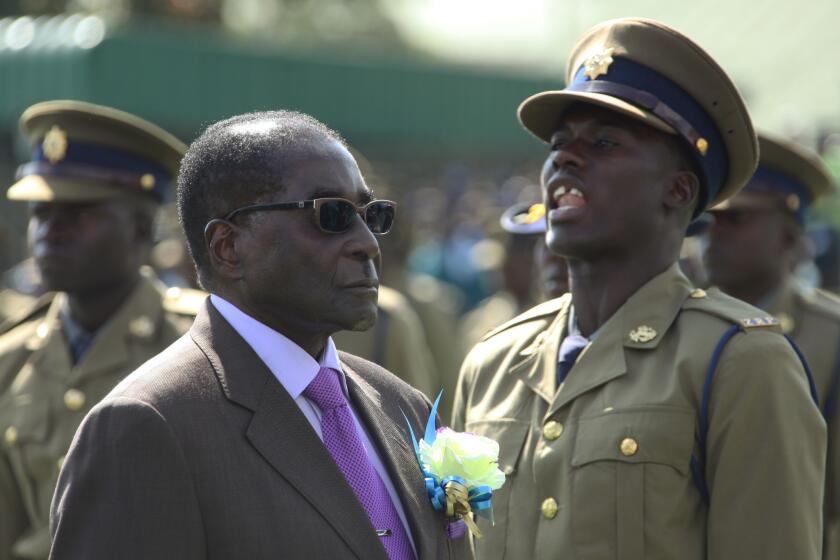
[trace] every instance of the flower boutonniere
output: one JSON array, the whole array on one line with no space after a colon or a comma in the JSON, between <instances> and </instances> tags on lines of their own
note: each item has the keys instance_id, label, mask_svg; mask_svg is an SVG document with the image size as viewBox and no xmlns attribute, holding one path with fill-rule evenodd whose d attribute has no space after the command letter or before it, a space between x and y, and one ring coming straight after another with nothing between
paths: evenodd
<instances>
[{"instance_id":1,"label":"flower boutonniere","mask_svg":"<svg viewBox=\"0 0 840 560\"><path fill-rule=\"evenodd\" d=\"M426 488L434 509L456 519L463 519L470 531L477 539L482 534L473 520L472 515L483 517L493 522L492 503L492 493L504 484L505 475L498 467L499 444L493 439L465 432L457 432L446 427L436 428L436 417L442 391L435 401L425 428L424 437L418 442L410 423L406 420L419 467L424 477Z\"/></svg>"}]
</instances>

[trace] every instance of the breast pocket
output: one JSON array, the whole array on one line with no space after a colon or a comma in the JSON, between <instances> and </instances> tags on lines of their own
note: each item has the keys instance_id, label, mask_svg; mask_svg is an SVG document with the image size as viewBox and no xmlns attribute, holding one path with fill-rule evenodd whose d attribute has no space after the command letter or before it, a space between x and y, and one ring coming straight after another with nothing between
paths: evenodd
<instances>
[{"instance_id":1,"label":"breast pocket","mask_svg":"<svg viewBox=\"0 0 840 560\"><path fill-rule=\"evenodd\" d=\"M522 452L530 427L529 423L520 419L498 419L467 422L465 427L466 431L494 439L499 443L499 467L505 474L507 479L501 488L494 491L492 501L493 505L494 525L481 518L477 520L482 533L481 548L488 550L504 550L509 515L510 493L515 478L520 467L520 460Z\"/></svg>"},{"instance_id":2,"label":"breast pocket","mask_svg":"<svg viewBox=\"0 0 840 560\"><path fill-rule=\"evenodd\" d=\"M690 459L694 443L694 414L692 410L660 407L647 407L613 411L580 420L573 453L571 491L573 536L577 550L591 552L585 557L624 560L653 557L645 551L645 535L652 517L660 525L663 516L672 517L671 521L679 522L680 508L689 508L680 501L690 483Z\"/></svg>"}]
</instances>

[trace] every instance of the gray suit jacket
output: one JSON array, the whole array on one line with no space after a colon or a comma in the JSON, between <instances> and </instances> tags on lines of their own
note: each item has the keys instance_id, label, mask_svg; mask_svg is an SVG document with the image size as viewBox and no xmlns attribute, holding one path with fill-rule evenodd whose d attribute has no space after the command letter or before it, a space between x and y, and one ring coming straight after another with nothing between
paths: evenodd
<instances>
[{"instance_id":1,"label":"gray suit jacket","mask_svg":"<svg viewBox=\"0 0 840 560\"><path fill-rule=\"evenodd\" d=\"M207 300L189 333L128 377L88 414L76 435L61 472L51 510L52 559L245 559L252 560L356 558L360 560L388 559L352 489L294 401L249 346ZM403 410L416 431L422 429L430 409L427 398L380 367L352 355L340 353L353 406L366 425L400 495L420 559L460 558L468 554L467 539L447 541L444 518L430 506L405 425Z\"/></svg>"}]
</instances>

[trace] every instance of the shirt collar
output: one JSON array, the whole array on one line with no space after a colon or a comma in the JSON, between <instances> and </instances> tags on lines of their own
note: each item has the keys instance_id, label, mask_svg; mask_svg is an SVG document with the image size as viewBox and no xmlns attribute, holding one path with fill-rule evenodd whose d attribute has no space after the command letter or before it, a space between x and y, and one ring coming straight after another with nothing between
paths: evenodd
<instances>
[{"instance_id":1,"label":"shirt collar","mask_svg":"<svg viewBox=\"0 0 840 560\"><path fill-rule=\"evenodd\" d=\"M210 294L210 301L219 312L255 352L292 397L296 400L316 376L321 367L328 367L338 371L344 394L348 395L346 381L332 337L328 338L324 351L317 361L293 341L247 314L223 298L215 294Z\"/></svg>"}]
</instances>

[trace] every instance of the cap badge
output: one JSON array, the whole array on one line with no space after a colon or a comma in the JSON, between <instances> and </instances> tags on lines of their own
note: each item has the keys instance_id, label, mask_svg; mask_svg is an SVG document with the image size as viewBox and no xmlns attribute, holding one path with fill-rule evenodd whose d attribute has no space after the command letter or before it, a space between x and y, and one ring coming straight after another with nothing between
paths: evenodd
<instances>
[{"instance_id":1,"label":"cap badge","mask_svg":"<svg viewBox=\"0 0 840 560\"><path fill-rule=\"evenodd\" d=\"M513 217L514 223L528 225L532 224L537 222L545 217L545 206L541 203L530 206L527 213L523 213Z\"/></svg>"},{"instance_id":2,"label":"cap badge","mask_svg":"<svg viewBox=\"0 0 840 560\"><path fill-rule=\"evenodd\" d=\"M615 50L612 48L607 48L602 51L591 56L584 62L585 75L591 80L595 80L601 75L607 74L609 67L614 61L611 55Z\"/></svg>"},{"instance_id":3,"label":"cap badge","mask_svg":"<svg viewBox=\"0 0 840 560\"><path fill-rule=\"evenodd\" d=\"M55 164L64 159L68 145L67 135L65 131L56 125L54 125L46 134L42 143L43 154L46 156L50 163Z\"/></svg>"},{"instance_id":4,"label":"cap badge","mask_svg":"<svg viewBox=\"0 0 840 560\"><path fill-rule=\"evenodd\" d=\"M644 325L642 325L633 330L629 333L629 337L632 342L639 343L645 343L650 341L656 338L657 334L656 330L651 327Z\"/></svg>"}]
</instances>

